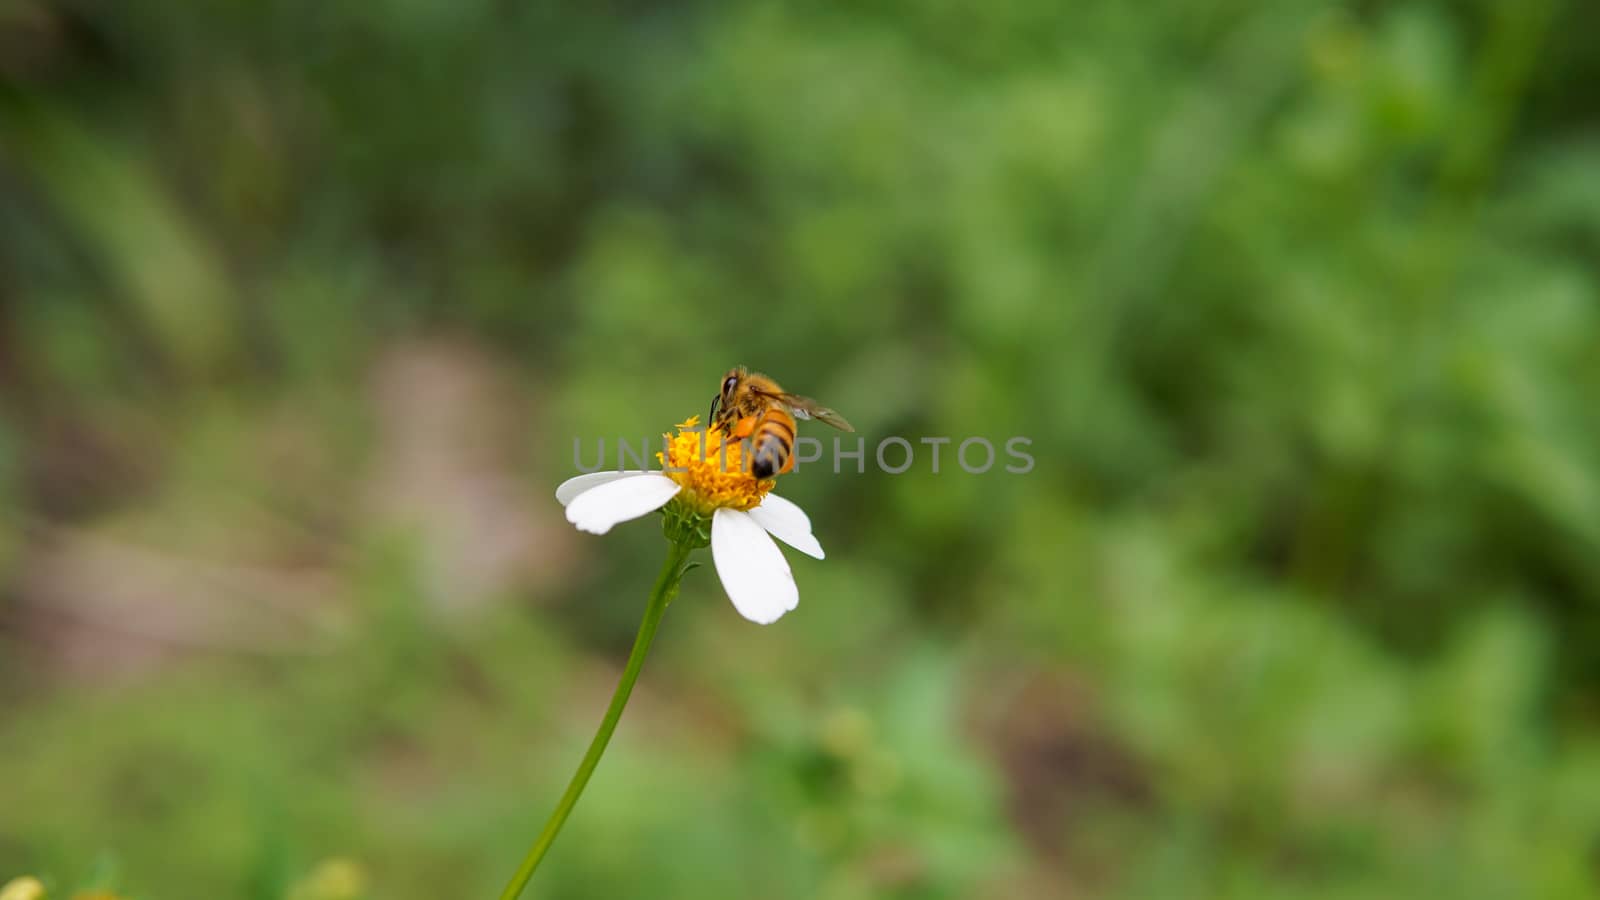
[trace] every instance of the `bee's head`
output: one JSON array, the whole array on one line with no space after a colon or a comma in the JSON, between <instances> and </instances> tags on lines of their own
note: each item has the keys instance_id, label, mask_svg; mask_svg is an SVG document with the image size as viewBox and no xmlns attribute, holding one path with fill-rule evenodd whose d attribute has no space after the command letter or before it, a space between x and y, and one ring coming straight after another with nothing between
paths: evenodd
<instances>
[{"instance_id":1,"label":"bee's head","mask_svg":"<svg viewBox=\"0 0 1600 900\"><path fill-rule=\"evenodd\" d=\"M720 391L712 400L707 422L708 425L716 421L719 410L732 402L734 395L747 373L743 366L730 369L721 382Z\"/></svg>"}]
</instances>

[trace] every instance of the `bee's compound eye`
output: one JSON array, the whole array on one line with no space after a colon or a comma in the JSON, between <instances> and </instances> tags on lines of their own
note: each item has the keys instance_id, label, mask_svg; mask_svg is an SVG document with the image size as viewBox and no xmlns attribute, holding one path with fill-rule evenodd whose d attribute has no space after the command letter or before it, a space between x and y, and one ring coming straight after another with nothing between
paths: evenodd
<instances>
[{"instance_id":1,"label":"bee's compound eye","mask_svg":"<svg viewBox=\"0 0 1600 900\"><path fill-rule=\"evenodd\" d=\"M729 376L724 382L722 390L724 394L730 394L734 390L738 383L738 379L733 376Z\"/></svg>"}]
</instances>

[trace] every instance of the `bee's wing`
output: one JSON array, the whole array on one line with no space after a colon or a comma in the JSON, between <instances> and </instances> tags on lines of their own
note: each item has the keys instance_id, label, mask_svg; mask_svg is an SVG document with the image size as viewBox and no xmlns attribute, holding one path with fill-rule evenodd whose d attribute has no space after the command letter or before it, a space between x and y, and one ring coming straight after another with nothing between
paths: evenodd
<instances>
[{"instance_id":1,"label":"bee's wing","mask_svg":"<svg viewBox=\"0 0 1600 900\"><path fill-rule=\"evenodd\" d=\"M810 398L795 394L779 393L772 396L784 405L797 418L805 420L814 419L835 428L852 433L855 429L840 415L831 409L822 406Z\"/></svg>"}]
</instances>

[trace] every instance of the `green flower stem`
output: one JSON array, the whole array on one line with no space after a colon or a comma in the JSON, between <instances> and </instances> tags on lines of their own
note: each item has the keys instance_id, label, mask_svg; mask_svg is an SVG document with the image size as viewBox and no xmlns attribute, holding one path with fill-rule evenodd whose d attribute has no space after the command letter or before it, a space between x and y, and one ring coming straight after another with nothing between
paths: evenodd
<instances>
[{"instance_id":1,"label":"green flower stem","mask_svg":"<svg viewBox=\"0 0 1600 900\"><path fill-rule=\"evenodd\" d=\"M693 547L689 542L673 542L653 590L621 678L598 730L559 803L501 895L501 900L517 900L576 804L606 748L627 703L665 610L678 591L687 558Z\"/></svg>"}]
</instances>

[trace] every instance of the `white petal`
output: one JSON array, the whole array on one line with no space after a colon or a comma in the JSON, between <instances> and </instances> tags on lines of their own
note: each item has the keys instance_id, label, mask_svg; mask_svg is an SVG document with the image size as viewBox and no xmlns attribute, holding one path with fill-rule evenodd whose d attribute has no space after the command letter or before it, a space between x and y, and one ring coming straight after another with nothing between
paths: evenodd
<instances>
[{"instance_id":1,"label":"white petal","mask_svg":"<svg viewBox=\"0 0 1600 900\"><path fill-rule=\"evenodd\" d=\"M809 518L800 507L780 496L768 493L760 505L748 511L749 515L769 533L794 548L817 559L824 559L823 549L812 533Z\"/></svg>"},{"instance_id":2,"label":"white petal","mask_svg":"<svg viewBox=\"0 0 1600 900\"><path fill-rule=\"evenodd\" d=\"M604 470L571 477L556 488L556 498L564 507L573 501L576 497L594 487L623 478L646 473L642 470Z\"/></svg>"},{"instance_id":3,"label":"white petal","mask_svg":"<svg viewBox=\"0 0 1600 900\"><path fill-rule=\"evenodd\" d=\"M653 473L645 473L606 483L583 492L566 507L566 518L580 530L597 534L605 534L616 524L642 516L662 507L678 493L680 486L668 477Z\"/></svg>"},{"instance_id":4,"label":"white petal","mask_svg":"<svg viewBox=\"0 0 1600 900\"><path fill-rule=\"evenodd\" d=\"M748 513L724 508L715 510L711 533L711 549L717 572L731 601L742 616L758 624L770 624L798 605L798 590L789 567L780 550L762 527Z\"/></svg>"}]
</instances>

